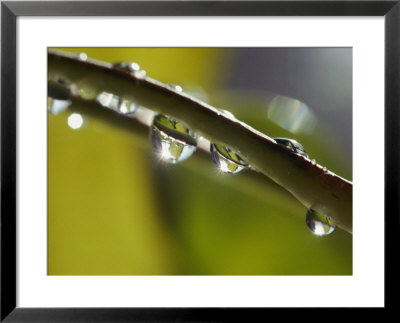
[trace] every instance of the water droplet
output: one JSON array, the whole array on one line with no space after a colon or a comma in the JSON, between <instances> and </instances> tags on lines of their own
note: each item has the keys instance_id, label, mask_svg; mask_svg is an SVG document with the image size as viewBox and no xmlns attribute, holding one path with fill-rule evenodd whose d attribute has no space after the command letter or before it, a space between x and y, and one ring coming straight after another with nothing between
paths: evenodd
<instances>
[{"instance_id":1,"label":"water droplet","mask_svg":"<svg viewBox=\"0 0 400 323\"><path fill-rule=\"evenodd\" d=\"M60 100L48 97L48 111L53 114L56 115L64 111L70 106L72 102L69 100Z\"/></svg>"},{"instance_id":2,"label":"water droplet","mask_svg":"<svg viewBox=\"0 0 400 323\"><path fill-rule=\"evenodd\" d=\"M122 100L119 106L119 112L123 114L131 114L135 113L137 109L137 105L134 103L127 100Z\"/></svg>"},{"instance_id":3,"label":"water droplet","mask_svg":"<svg viewBox=\"0 0 400 323\"><path fill-rule=\"evenodd\" d=\"M312 165L316 165L316 160L314 159L312 159L311 162Z\"/></svg>"},{"instance_id":4,"label":"water droplet","mask_svg":"<svg viewBox=\"0 0 400 323\"><path fill-rule=\"evenodd\" d=\"M113 64L113 67L116 69L126 71L132 74L136 77L138 78L142 78L146 76L146 71L141 69L139 65L140 64L138 64L134 62L130 62L124 61L126 62L120 62Z\"/></svg>"},{"instance_id":5,"label":"water droplet","mask_svg":"<svg viewBox=\"0 0 400 323\"><path fill-rule=\"evenodd\" d=\"M218 109L222 114L231 119L236 119L235 117L230 111L222 109Z\"/></svg>"},{"instance_id":6,"label":"water droplet","mask_svg":"<svg viewBox=\"0 0 400 323\"><path fill-rule=\"evenodd\" d=\"M167 84L168 87L176 91L177 92L182 92L183 90L181 86L173 84Z\"/></svg>"},{"instance_id":7,"label":"water droplet","mask_svg":"<svg viewBox=\"0 0 400 323\"><path fill-rule=\"evenodd\" d=\"M288 148L294 152L307 158L309 157L303 146L295 140L294 139L284 138L279 137L273 139L279 144L284 146Z\"/></svg>"},{"instance_id":8,"label":"water droplet","mask_svg":"<svg viewBox=\"0 0 400 323\"><path fill-rule=\"evenodd\" d=\"M72 113L68 118L68 123L69 127L75 130L82 128L85 122L84 118L81 114L77 113Z\"/></svg>"},{"instance_id":9,"label":"water droplet","mask_svg":"<svg viewBox=\"0 0 400 323\"><path fill-rule=\"evenodd\" d=\"M212 158L218 169L225 173L235 174L241 171L249 166L238 154L234 152L229 148L219 144L211 144L210 149L211 154Z\"/></svg>"},{"instance_id":10,"label":"water droplet","mask_svg":"<svg viewBox=\"0 0 400 323\"><path fill-rule=\"evenodd\" d=\"M85 53L83 52L79 54L79 59L83 61L86 61L88 59L88 55Z\"/></svg>"},{"instance_id":11,"label":"water droplet","mask_svg":"<svg viewBox=\"0 0 400 323\"><path fill-rule=\"evenodd\" d=\"M162 160L174 164L185 160L191 156L197 149L197 142L195 134L181 123L163 115L156 115L153 120L153 124L151 128L151 139L152 145L156 152Z\"/></svg>"},{"instance_id":12,"label":"water droplet","mask_svg":"<svg viewBox=\"0 0 400 323\"><path fill-rule=\"evenodd\" d=\"M306 223L311 232L319 236L325 236L330 234L335 230L336 226L335 226L330 218L323 215L310 208L307 212L306 217Z\"/></svg>"},{"instance_id":13,"label":"water droplet","mask_svg":"<svg viewBox=\"0 0 400 323\"><path fill-rule=\"evenodd\" d=\"M143 79L146 75L147 74L145 70L140 70L133 73L133 75L137 78Z\"/></svg>"}]
</instances>

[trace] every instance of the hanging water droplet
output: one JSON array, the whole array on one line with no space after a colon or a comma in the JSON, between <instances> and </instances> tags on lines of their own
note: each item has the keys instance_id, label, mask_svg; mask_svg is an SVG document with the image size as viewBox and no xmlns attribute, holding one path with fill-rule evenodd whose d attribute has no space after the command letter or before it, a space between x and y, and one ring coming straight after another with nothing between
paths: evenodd
<instances>
[{"instance_id":1,"label":"hanging water droplet","mask_svg":"<svg viewBox=\"0 0 400 323\"><path fill-rule=\"evenodd\" d=\"M72 102L69 100L60 100L48 97L48 111L53 114L55 115L61 113L61 112L66 110L71 104Z\"/></svg>"},{"instance_id":2,"label":"hanging water droplet","mask_svg":"<svg viewBox=\"0 0 400 323\"><path fill-rule=\"evenodd\" d=\"M135 113L137 109L137 105L134 103L127 100L122 100L120 104L119 105L119 112L123 114L131 114Z\"/></svg>"},{"instance_id":3,"label":"hanging water droplet","mask_svg":"<svg viewBox=\"0 0 400 323\"><path fill-rule=\"evenodd\" d=\"M197 142L195 134L181 123L163 115L156 115L153 120L153 124L151 128L151 139L152 145L159 157L163 160L174 164L185 160L191 156L197 149Z\"/></svg>"},{"instance_id":4,"label":"hanging water droplet","mask_svg":"<svg viewBox=\"0 0 400 323\"><path fill-rule=\"evenodd\" d=\"M273 138L277 143L284 146L288 148L294 152L307 158L309 157L303 146L295 140L293 139L279 137L277 138Z\"/></svg>"},{"instance_id":5,"label":"hanging water droplet","mask_svg":"<svg viewBox=\"0 0 400 323\"><path fill-rule=\"evenodd\" d=\"M323 215L310 208L307 212L306 217L306 223L311 232L319 236L325 236L330 234L335 230L336 226L335 226L330 218Z\"/></svg>"},{"instance_id":6,"label":"hanging water droplet","mask_svg":"<svg viewBox=\"0 0 400 323\"><path fill-rule=\"evenodd\" d=\"M225 173L235 174L250 166L238 155L238 154L234 152L229 148L219 144L211 144L210 149L211 155L214 162L217 167L221 171Z\"/></svg>"}]
</instances>

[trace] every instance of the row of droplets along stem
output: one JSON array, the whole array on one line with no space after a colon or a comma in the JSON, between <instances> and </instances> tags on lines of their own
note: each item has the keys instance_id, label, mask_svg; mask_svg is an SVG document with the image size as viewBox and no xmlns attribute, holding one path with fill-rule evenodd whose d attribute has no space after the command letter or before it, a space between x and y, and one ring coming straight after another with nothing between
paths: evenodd
<instances>
[{"instance_id":1,"label":"row of droplets along stem","mask_svg":"<svg viewBox=\"0 0 400 323\"><path fill-rule=\"evenodd\" d=\"M197 149L197 135L179 121L175 120L168 116L158 114L154 115L150 129L150 138L153 149L160 159L168 163L174 164L179 163L191 157ZM222 173L231 174L236 174L252 167L238 154L225 145L217 143L210 143L210 153L213 161L216 166ZM111 93L103 92L97 95L81 88L71 85L70 88L72 93L86 100L95 99L100 105L104 107L133 118L139 109L135 103L126 100L122 100ZM325 236L330 234L337 228L330 218L321 214L310 208L309 208L306 214L306 224L310 231L316 235L321 236ZM279 137L273 139L279 144L287 148L295 153L308 158L308 155L303 146L293 139ZM115 69L130 73L139 78L145 77L146 73L137 63L129 62L120 62L113 65ZM56 114L67 109L71 102L70 100L60 100L53 98L49 98L48 105L49 112ZM68 118L68 125L73 129L79 129L85 124L86 120L81 114L73 113ZM177 85L169 84L168 87L177 92L182 92L182 88ZM234 115L228 111L219 108L221 113L233 119ZM86 54L80 54L80 59L87 60ZM61 83L66 84L61 80L57 80Z\"/></svg>"}]
</instances>

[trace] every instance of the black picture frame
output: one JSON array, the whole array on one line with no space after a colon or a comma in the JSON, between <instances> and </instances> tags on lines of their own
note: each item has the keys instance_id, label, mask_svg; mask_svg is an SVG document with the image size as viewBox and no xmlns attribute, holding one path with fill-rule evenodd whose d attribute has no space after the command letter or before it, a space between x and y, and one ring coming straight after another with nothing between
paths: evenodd
<instances>
[{"instance_id":1,"label":"black picture frame","mask_svg":"<svg viewBox=\"0 0 400 323\"><path fill-rule=\"evenodd\" d=\"M158 321L252 321L251 315L266 315L265 311L279 309L255 308L97 308L22 308L16 306L17 295L16 276L16 217L17 205L16 192L17 188L16 171L16 54L16 19L20 16L384 16L385 24L385 192L385 310L395 309L395 293L399 280L396 270L396 260L400 222L399 217L399 152L400 70L400 0L392 1L379 1L120 1L61 2L53 1L34 2L7 1L1 2L1 305L1 322L81 322L98 321L103 322Z\"/></svg>"}]
</instances>

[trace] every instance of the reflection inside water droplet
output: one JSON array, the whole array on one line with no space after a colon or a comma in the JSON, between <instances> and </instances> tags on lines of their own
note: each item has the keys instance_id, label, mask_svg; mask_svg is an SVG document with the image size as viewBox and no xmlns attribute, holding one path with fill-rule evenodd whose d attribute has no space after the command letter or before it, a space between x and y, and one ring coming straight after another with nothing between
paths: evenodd
<instances>
[{"instance_id":1,"label":"reflection inside water droplet","mask_svg":"<svg viewBox=\"0 0 400 323\"><path fill-rule=\"evenodd\" d=\"M56 115L64 111L70 106L72 102L69 100L59 100L52 98L49 97L48 100L48 111L53 114Z\"/></svg>"},{"instance_id":2,"label":"reflection inside water droplet","mask_svg":"<svg viewBox=\"0 0 400 323\"><path fill-rule=\"evenodd\" d=\"M83 116L81 114L77 113L73 113L68 117L68 121L67 121L70 128L75 129L73 130L79 129L83 126L85 121Z\"/></svg>"},{"instance_id":3,"label":"reflection inside water droplet","mask_svg":"<svg viewBox=\"0 0 400 323\"><path fill-rule=\"evenodd\" d=\"M137 105L134 103L127 100L122 100L119 106L119 112L123 114L131 114L135 113L137 109Z\"/></svg>"},{"instance_id":4,"label":"reflection inside water droplet","mask_svg":"<svg viewBox=\"0 0 400 323\"><path fill-rule=\"evenodd\" d=\"M330 218L323 215L310 208L307 212L306 217L306 223L311 232L319 236L323 236L331 234L335 229L336 227L333 223Z\"/></svg>"},{"instance_id":5,"label":"reflection inside water droplet","mask_svg":"<svg viewBox=\"0 0 400 323\"><path fill-rule=\"evenodd\" d=\"M248 167L248 164L237 154L227 147L219 144L211 144L210 149L211 154L213 161L219 170L225 173L234 174L239 172Z\"/></svg>"},{"instance_id":6,"label":"reflection inside water droplet","mask_svg":"<svg viewBox=\"0 0 400 323\"><path fill-rule=\"evenodd\" d=\"M161 159L167 162L174 164L185 160L191 156L197 149L196 135L181 123L163 115L156 115L153 120L153 124L151 128L151 140L153 148Z\"/></svg>"},{"instance_id":7,"label":"reflection inside water droplet","mask_svg":"<svg viewBox=\"0 0 400 323\"><path fill-rule=\"evenodd\" d=\"M284 138L279 137L273 139L279 144L284 146L288 148L294 152L308 158L308 155L303 146L295 140L294 139Z\"/></svg>"}]
</instances>

